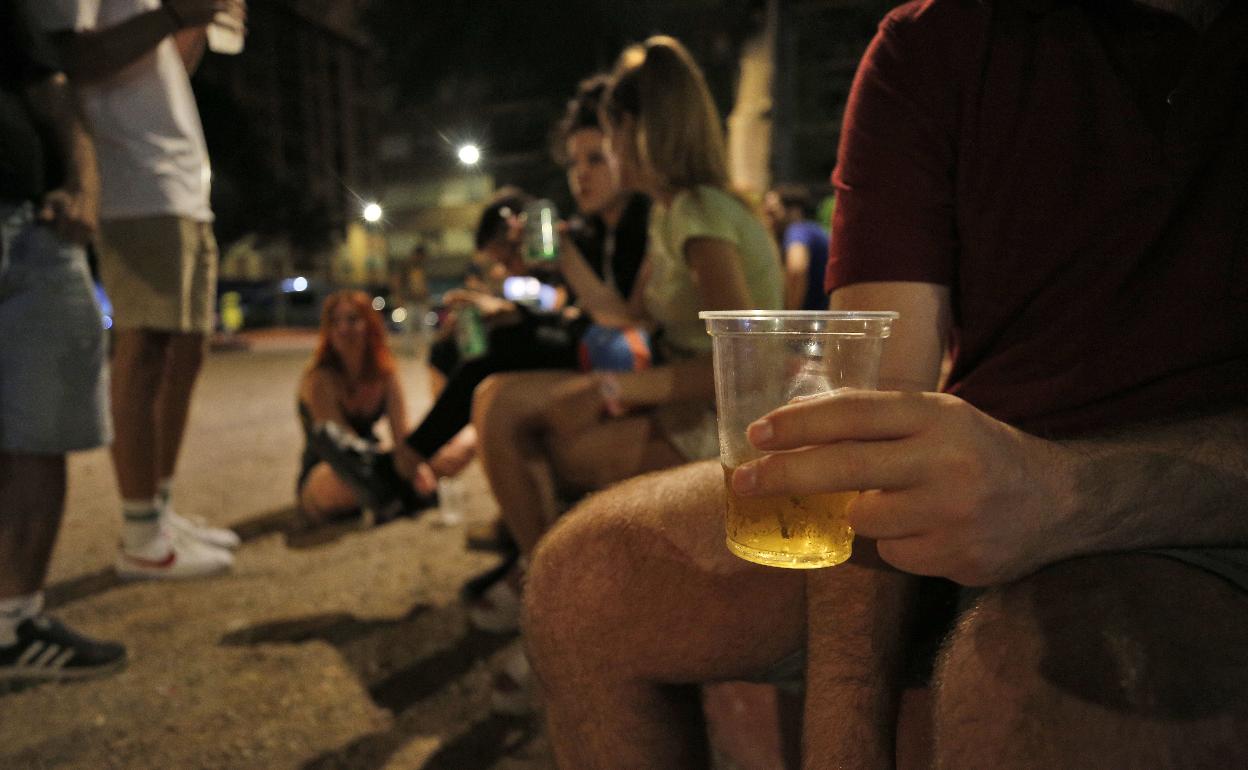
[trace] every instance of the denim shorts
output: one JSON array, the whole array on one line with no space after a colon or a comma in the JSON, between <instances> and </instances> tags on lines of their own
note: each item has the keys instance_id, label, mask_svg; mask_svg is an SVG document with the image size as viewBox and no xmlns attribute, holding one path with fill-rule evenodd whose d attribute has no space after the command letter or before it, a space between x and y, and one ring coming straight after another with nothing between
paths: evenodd
<instances>
[{"instance_id":1,"label":"denim shorts","mask_svg":"<svg viewBox=\"0 0 1248 770\"><path fill-rule=\"evenodd\" d=\"M3 254L0 258L0 451L30 454L56 454L101 446L112 439L107 404L108 386L102 318L83 248L60 240L54 231L33 221L31 206L0 205L0 233L3 237Z\"/></svg>"}]
</instances>

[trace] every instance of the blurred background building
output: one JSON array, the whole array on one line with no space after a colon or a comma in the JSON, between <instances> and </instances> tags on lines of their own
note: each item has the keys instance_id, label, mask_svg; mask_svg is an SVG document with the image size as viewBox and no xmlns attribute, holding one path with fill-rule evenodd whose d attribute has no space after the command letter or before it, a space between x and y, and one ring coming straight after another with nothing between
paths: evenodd
<instances>
[{"instance_id":1,"label":"blurred background building","mask_svg":"<svg viewBox=\"0 0 1248 770\"><path fill-rule=\"evenodd\" d=\"M361 285L407 292L415 257L434 284L456 280L470 255L472 230L482 205L497 186L512 183L571 207L562 173L550 157L550 128L580 78L609 68L622 47L659 31L685 41L703 67L729 128L734 181L757 194L774 181L798 181L824 189L835 161L841 114L858 59L890 0L642 0L622 4L603 0L461 0L455 3L426 3L407 0L251 0L247 49L237 57L209 56L194 79L214 166L214 198L225 280L278 280L305 277L304 286ZM458 152L469 143L480 151L477 163L463 163ZM374 223L362 215L375 202Z\"/></svg>"}]
</instances>

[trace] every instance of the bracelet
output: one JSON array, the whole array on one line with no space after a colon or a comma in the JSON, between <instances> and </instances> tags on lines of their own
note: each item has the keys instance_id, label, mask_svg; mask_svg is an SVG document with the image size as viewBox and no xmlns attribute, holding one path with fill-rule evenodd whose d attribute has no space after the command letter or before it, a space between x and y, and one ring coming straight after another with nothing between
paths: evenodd
<instances>
[{"instance_id":1,"label":"bracelet","mask_svg":"<svg viewBox=\"0 0 1248 770\"><path fill-rule=\"evenodd\" d=\"M165 12L173 23L175 31L183 29L185 26L184 20L170 4L166 3L162 3L161 9Z\"/></svg>"}]
</instances>

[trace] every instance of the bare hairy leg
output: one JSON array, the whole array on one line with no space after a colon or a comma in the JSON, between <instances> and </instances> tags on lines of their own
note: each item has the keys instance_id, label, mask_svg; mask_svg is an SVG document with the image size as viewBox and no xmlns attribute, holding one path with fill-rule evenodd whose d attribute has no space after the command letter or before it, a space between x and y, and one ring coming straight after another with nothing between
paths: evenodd
<instances>
[{"instance_id":1,"label":"bare hairy leg","mask_svg":"<svg viewBox=\"0 0 1248 770\"><path fill-rule=\"evenodd\" d=\"M766 568L737 559L724 546L722 470L717 462L706 462L631 479L585 501L552 530L535 553L526 590L526 639L545 699L548 729L558 764L565 768L704 767L708 761L696 683L760 675L805 643L805 578L800 572Z\"/></svg>"},{"instance_id":2,"label":"bare hairy leg","mask_svg":"<svg viewBox=\"0 0 1248 770\"><path fill-rule=\"evenodd\" d=\"M114 334L111 368L111 402L115 434L112 450L115 471L122 498L126 500L150 500L156 495L158 480L156 402L165 368L169 334L141 329L117 329Z\"/></svg>"},{"instance_id":3,"label":"bare hairy leg","mask_svg":"<svg viewBox=\"0 0 1248 770\"><path fill-rule=\"evenodd\" d=\"M1133 554L1083 558L1055 565L1015 583L988 591L961 619L937 667L934 719L938 768L1126 767L1138 768L1233 767L1248 765L1248 746L1241 738L1248 730L1248 594L1216 575L1159 555Z\"/></svg>"},{"instance_id":4,"label":"bare hairy leg","mask_svg":"<svg viewBox=\"0 0 1248 770\"><path fill-rule=\"evenodd\" d=\"M193 390L204 359L206 339L205 335L197 333L172 333L169 337L163 371L155 404L157 479L172 478L188 419Z\"/></svg>"}]
</instances>

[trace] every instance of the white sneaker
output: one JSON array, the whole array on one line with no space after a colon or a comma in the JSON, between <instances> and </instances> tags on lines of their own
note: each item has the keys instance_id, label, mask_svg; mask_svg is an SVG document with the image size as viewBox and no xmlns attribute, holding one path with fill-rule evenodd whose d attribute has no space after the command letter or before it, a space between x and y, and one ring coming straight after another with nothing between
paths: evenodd
<instances>
[{"instance_id":1,"label":"white sneaker","mask_svg":"<svg viewBox=\"0 0 1248 770\"><path fill-rule=\"evenodd\" d=\"M163 521L172 531L184 535L193 540L222 549L233 550L238 548L241 542L240 537L231 529L210 526L201 519L192 519L178 514L170 507L166 507L162 513Z\"/></svg>"},{"instance_id":2,"label":"white sneaker","mask_svg":"<svg viewBox=\"0 0 1248 770\"><path fill-rule=\"evenodd\" d=\"M124 579L178 579L202 577L221 573L231 568L234 559L232 552L194 539L171 529L162 529L159 534L141 547L136 549L120 549L115 565L116 573Z\"/></svg>"}]
</instances>

